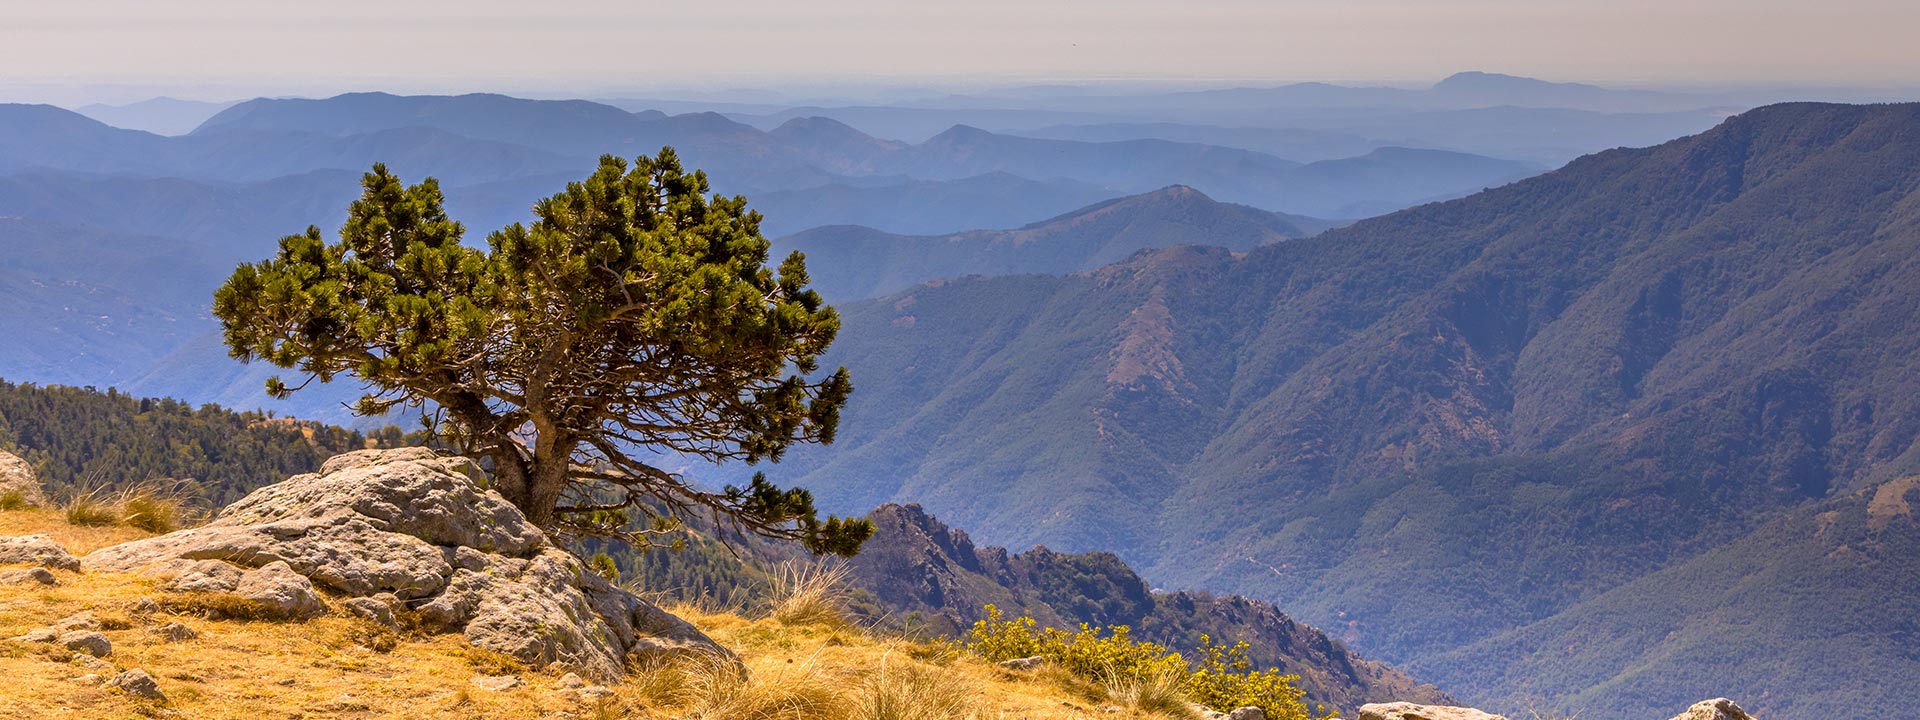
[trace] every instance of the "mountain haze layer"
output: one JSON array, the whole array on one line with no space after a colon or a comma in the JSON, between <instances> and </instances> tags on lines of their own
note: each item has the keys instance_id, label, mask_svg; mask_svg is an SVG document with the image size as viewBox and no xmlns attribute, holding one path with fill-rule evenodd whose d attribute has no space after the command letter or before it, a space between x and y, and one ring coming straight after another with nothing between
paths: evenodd
<instances>
[{"instance_id":1,"label":"mountain haze layer","mask_svg":"<svg viewBox=\"0 0 1920 720\"><path fill-rule=\"evenodd\" d=\"M1111 549L1164 583L1234 590L1270 599L1370 652L1477 699L1514 699L1528 663L1544 663L1561 648L1508 643L1491 652L1454 653L1528 628L1566 638L1610 635L1608 592L1640 581L1672 596L1674 623L1711 629L1717 594L1664 583L1654 574L1713 552L1751 554L1768 543L1741 539L1798 511L1920 473L1920 306L1920 106L1797 105L1756 109L1700 135L1652 148L1601 153L1539 178L1246 253L1192 248L1168 249L1083 275L953 281L850 307L832 362L846 364L860 383L836 447L797 453L787 462L802 483L848 508L909 497L998 544ZM1847 684L1868 666L1920 672L1908 645L1870 644L1842 654L1834 645L1783 643L1779 634L1812 622L1817 603L1765 607L1775 626L1706 634L1717 656L1668 654L1669 646L1640 641L1557 659L1567 667L1524 689L1599 720L1646 716L1704 691L1688 683L1710 675L1734 681L1711 690L1755 698L1762 716L1809 719L1848 712L1831 696L1766 694L1786 682ZM1852 703L1913 702L1913 688L1895 683L1863 688ZM1897 512L1874 535L1891 549L1920 529ZM1754 656L1780 656L1777 663L1724 672ZM1865 570L1829 578L1840 584L1871 581ZM1743 555L1763 568L1791 558Z\"/></svg>"},{"instance_id":2,"label":"mountain haze layer","mask_svg":"<svg viewBox=\"0 0 1920 720\"><path fill-rule=\"evenodd\" d=\"M1123 259L1141 250L1199 243L1241 251L1285 239L1309 236L1327 228L1331 223L1310 218L1280 215L1243 206L1219 203L1190 187L1174 186L1157 191L1108 201L1014 230L983 230L936 237L896 235L858 226L825 226L774 241L777 255L796 250L807 254L813 285L831 300L853 300L896 292L929 280L970 275L1057 274L1088 271Z\"/></svg>"}]
</instances>

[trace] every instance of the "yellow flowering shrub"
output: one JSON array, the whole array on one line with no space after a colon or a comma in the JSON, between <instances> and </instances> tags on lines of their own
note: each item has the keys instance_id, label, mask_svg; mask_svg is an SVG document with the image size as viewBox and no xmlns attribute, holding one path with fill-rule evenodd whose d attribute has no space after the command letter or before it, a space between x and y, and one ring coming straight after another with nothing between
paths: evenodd
<instances>
[{"instance_id":1,"label":"yellow flowering shrub","mask_svg":"<svg viewBox=\"0 0 1920 720\"><path fill-rule=\"evenodd\" d=\"M1259 706L1271 720L1308 720L1312 717L1302 702L1303 692L1294 686L1298 676L1280 674L1275 668L1255 672L1246 656L1247 644L1219 645L1203 634L1197 662L1191 664L1181 656L1156 643L1132 640L1128 626L1121 625L1098 629L1082 623L1074 632L1041 626L1031 617L1006 618L994 605L986 605L987 619L976 622L961 643L971 653L991 662L1038 656L1076 676L1096 682L1141 678L1171 671L1187 674L1185 689L1190 701L1221 711L1248 706Z\"/></svg>"},{"instance_id":2,"label":"yellow flowering shrub","mask_svg":"<svg viewBox=\"0 0 1920 720\"><path fill-rule=\"evenodd\" d=\"M1189 698L1196 703L1222 711L1248 706L1259 706L1270 719L1311 717L1303 702L1304 693L1293 684L1299 679L1297 675L1282 675L1275 667L1256 672L1246 655L1248 643L1238 642L1231 646L1215 644L1210 636L1203 634L1197 653L1200 657L1194 664L1186 686Z\"/></svg>"}]
</instances>

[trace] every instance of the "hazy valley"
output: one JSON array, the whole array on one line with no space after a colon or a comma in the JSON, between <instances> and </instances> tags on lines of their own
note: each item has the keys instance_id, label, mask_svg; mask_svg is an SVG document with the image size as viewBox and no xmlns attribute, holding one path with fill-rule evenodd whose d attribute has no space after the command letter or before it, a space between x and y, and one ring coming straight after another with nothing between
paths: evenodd
<instances>
[{"instance_id":1,"label":"hazy valley","mask_svg":"<svg viewBox=\"0 0 1920 720\"><path fill-rule=\"evenodd\" d=\"M477 249L611 154L631 159L670 147L721 196L744 195L775 264L802 252L810 285L839 315L814 381L844 365L853 383L831 444L799 444L751 467L665 452L654 461L703 489L745 484L754 472L809 490L822 511L872 521L875 535L846 565L844 613L862 627L921 640L964 637L990 606L1055 628L1119 626L1181 653L1222 638L1247 641L1251 663L1294 675L1306 701L1353 716L1366 703L1401 701L1598 720L1661 717L1718 694L1769 720L1840 717L1920 702L1920 525L1910 510L1920 466L1920 105L1790 102L1807 92L1643 90L1464 72L1418 88L1315 83L1187 90L1021 88L878 103L808 104L610 97L595 100L382 94L0 108L0 356L0 449L22 456L53 497L181 478L188 502L211 511L308 472L339 453L381 447L374 464L415 462L417 412L358 417L349 406L364 390L350 373L277 400L267 390L268 362L236 363L211 301L237 264L274 256L276 240L313 226L332 239L374 162L410 183L434 177L465 247ZM797 621L746 627L806 551L701 519L677 552L582 539L566 548L649 591L673 594L701 641L771 653L851 643L850 668L894 650ZM971 658L961 663L997 693L1019 678ZM1003 708L1073 706L1046 691L996 702ZM79 538L49 516L22 514L0 521ZM128 540L174 553L177 540L124 530ZM603 610L597 579L567 586ZM338 585L334 604L368 598Z\"/></svg>"}]
</instances>

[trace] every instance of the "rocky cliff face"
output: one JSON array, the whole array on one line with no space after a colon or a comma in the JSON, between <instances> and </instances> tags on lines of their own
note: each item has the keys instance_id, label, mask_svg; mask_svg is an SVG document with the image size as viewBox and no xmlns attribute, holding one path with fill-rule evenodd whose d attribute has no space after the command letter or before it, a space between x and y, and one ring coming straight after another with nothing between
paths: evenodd
<instances>
[{"instance_id":1,"label":"rocky cliff face","mask_svg":"<svg viewBox=\"0 0 1920 720\"><path fill-rule=\"evenodd\" d=\"M169 590L234 593L293 620L343 609L388 623L408 612L427 629L463 633L474 646L507 654L539 667L557 662L600 678L619 678L629 654L701 652L727 657L729 653L688 624L591 573L571 554L554 544L503 498L483 486L477 470L464 460L438 457L424 448L349 453L329 460L320 471L261 488L223 511L208 525L94 551L82 560L85 570L135 572L167 579Z\"/></svg>"},{"instance_id":2,"label":"rocky cliff face","mask_svg":"<svg viewBox=\"0 0 1920 720\"><path fill-rule=\"evenodd\" d=\"M1197 646L1202 633L1219 640L1244 640L1255 663L1298 675L1310 702L1348 709L1370 701L1453 702L1446 694L1382 663L1359 657L1318 629L1297 622L1269 604L1241 597L1192 592L1154 593L1140 576L1111 553L1066 554L1039 547L1020 553L975 545L964 531L949 528L915 504L881 506L867 517L876 523L876 536L853 562L854 583L872 592L891 615L913 614L930 628L951 632L983 617L982 607L992 603L1008 614L1024 614L1053 627L1071 627L1081 623L1130 626L1138 637L1185 651Z\"/></svg>"}]
</instances>

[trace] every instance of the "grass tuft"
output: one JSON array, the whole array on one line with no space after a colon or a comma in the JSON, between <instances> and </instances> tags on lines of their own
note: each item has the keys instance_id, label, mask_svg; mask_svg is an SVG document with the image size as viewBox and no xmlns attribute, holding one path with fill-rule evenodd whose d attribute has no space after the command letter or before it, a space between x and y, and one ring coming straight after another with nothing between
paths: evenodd
<instances>
[{"instance_id":1,"label":"grass tuft","mask_svg":"<svg viewBox=\"0 0 1920 720\"><path fill-rule=\"evenodd\" d=\"M120 493L117 502L121 521L129 526L157 534L165 534L181 528L190 516L189 506L182 493L180 484L176 483L170 487L156 482L146 482L131 487Z\"/></svg>"},{"instance_id":2,"label":"grass tuft","mask_svg":"<svg viewBox=\"0 0 1920 720\"><path fill-rule=\"evenodd\" d=\"M829 559L811 563L793 563L783 566L775 576L774 583L772 619L787 625L818 625L838 627L846 623L843 611L847 597L847 581L850 575L850 567L843 562Z\"/></svg>"},{"instance_id":3,"label":"grass tuft","mask_svg":"<svg viewBox=\"0 0 1920 720\"><path fill-rule=\"evenodd\" d=\"M76 491L62 507L68 525L84 527L112 527L125 526L156 534L172 532L186 524L192 515L179 483L170 485L155 481L148 481L127 488L117 493L109 493L101 486Z\"/></svg>"},{"instance_id":4,"label":"grass tuft","mask_svg":"<svg viewBox=\"0 0 1920 720\"><path fill-rule=\"evenodd\" d=\"M0 493L0 511L13 511L24 510L32 506L23 490L11 489Z\"/></svg>"},{"instance_id":5,"label":"grass tuft","mask_svg":"<svg viewBox=\"0 0 1920 720\"><path fill-rule=\"evenodd\" d=\"M974 704L976 690L953 673L915 663L894 663L890 653L882 659L879 672L870 678L855 694L852 716L858 720L946 720L974 717L978 714Z\"/></svg>"},{"instance_id":6,"label":"grass tuft","mask_svg":"<svg viewBox=\"0 0 1920 720\"><path fill-rule=\"evenodd\" d=\"M1200 717L1188 697L1187 686L1189 675L1178 667L1156 666L1135 674L1112 673L1105 678L1104 683L1107 697L1113 702L1129 710L1185 720L1196 720Z\"/></svg>"},{"instance_id":7,"label":"grass tuft","mask_svg":"<svg viewBox=\"0 0 1920 720\"><path fill-rule=\"evenodd\" d=\"M108 527L120 525L120 516L107 499L101 488L77 490L62 507L67 524L83 527Z\"/></svg>"},{"instance_id":8,"label":"grass tuft","mask_svg":"<svg viewBox=\"0 0 1920 720\"><path fill-rule=\"evenodd\" d=\"M763 667L746 674L735 664L716 658L710 661L683 663L684 681L679 693L681 716L690 720L734 720L740 718L754 718L760 720L844 720L848 715L837 683L820 671L813 661L771 668Z\"/></svg>"}]
</instances>

